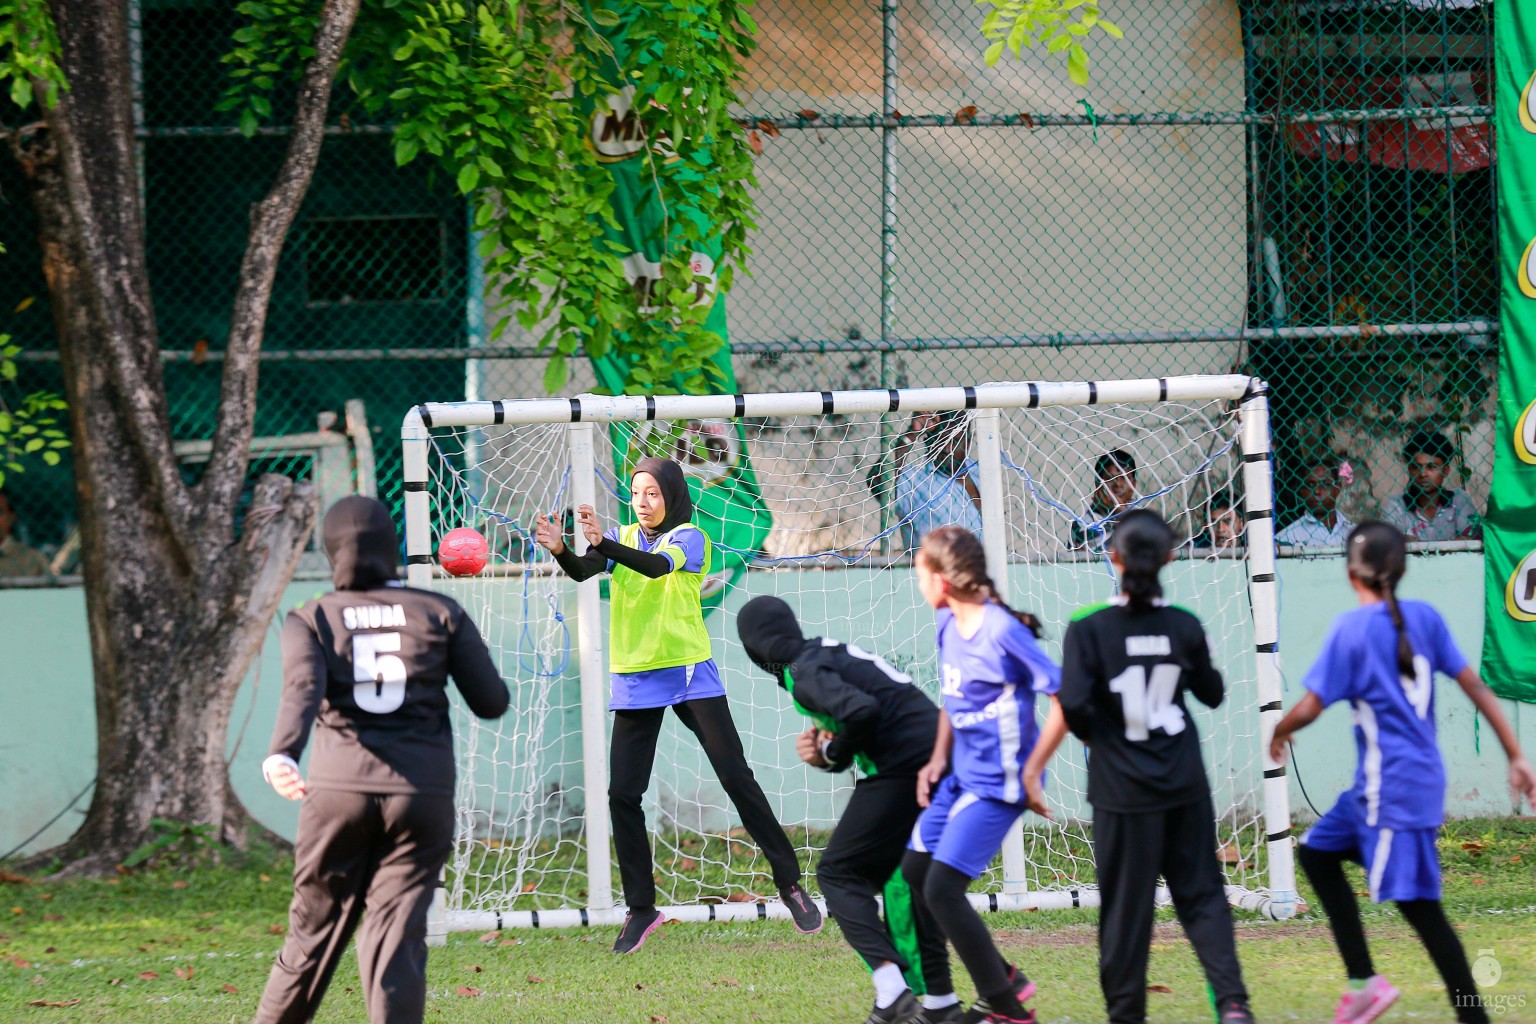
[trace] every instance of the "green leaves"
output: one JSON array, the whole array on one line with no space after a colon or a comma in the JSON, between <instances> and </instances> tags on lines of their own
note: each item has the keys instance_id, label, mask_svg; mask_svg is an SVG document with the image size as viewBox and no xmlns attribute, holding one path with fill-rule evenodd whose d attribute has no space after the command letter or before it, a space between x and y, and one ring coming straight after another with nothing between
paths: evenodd
<instances>
[{"instance_id":1,"label":"green leaves","mask_svg":"<svg viewBox=\"0 0 1536 1024\"><path fill-rule=\"evenodd\" d=\"M976 0L979 6L990 8L983 18L982 35L991 42L983 53L987 66L996 66L1004 54L1010 52L1018 59L1026 48L1043 47L1049 53L1065 52L1069 78L1078 86L1086 86L1089 78L1089 56L1086 48L1078 41L1087 37L1096 29L1115 39L1123 39L1124 33L1118 26L1102 18L1097 4L1091 0Z\"/></svg>"},{"instance_id":2,"label":"green leaves","mask_svg":"<svg viewBox=\"0 0 1536 1024\"><path fill-rule=\"evenodd\" d=\"M0 0L0 83L4 84L11 103L24 110L40 99L43 106L53 107L60 92L69 86L57 62L59 43L47 4L36 0ZM42 82L44 95L39 98L35 93L34 82Z\"/></svg>"},{"instance_id":3,"label":"green leaves","mask_svg":"<svg viewBox=\"0 0 1536 1024\"><path fill-rule=\"evenodd\" d=\"M22 347L13 343L10 335L0 333L0 468L0 487L8 474L24 472L27 457L36 457L49 466L57 465L61 459L60 449L69 448L69 438L60 427L58 414L66 410L66 403L55 393L41 391L19 396L12 394L20 374L16 359ZM21 312L31 305L31 299L22 301L16 311Z\"/></svg>"}]
</instances>

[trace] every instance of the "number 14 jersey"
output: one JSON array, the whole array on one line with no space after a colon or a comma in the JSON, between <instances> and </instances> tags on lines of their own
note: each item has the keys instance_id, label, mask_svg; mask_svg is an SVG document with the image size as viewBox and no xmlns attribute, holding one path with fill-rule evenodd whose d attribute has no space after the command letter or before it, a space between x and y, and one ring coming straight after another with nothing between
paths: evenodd
<instances>
[{"instance_id":1,"label":"number 14 jersey","mask_svg":"<svg viewBox=\"0 0 1536 1024\"><path fill-rule=\"evenodd\" d=\"M1201 755L1199 736L1183 701L1186 690L1209 707L1219 706L1224 694L1221 674L1212 666L1207 641L1199 620L1187 610L1161 603L1149 610L1132 610L1124 598L1088 607L1076 612L1064 638L1060 700L1069 729L1089 747L1088 800L1097 809L1125 813L1156 811L1208 798L1210 790Z\"/></svg>"}]
</instances>

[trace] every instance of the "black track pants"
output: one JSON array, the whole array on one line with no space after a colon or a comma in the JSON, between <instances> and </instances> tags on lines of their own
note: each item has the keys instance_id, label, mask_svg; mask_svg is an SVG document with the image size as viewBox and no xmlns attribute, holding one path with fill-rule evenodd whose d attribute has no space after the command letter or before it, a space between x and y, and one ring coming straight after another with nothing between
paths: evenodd
<instances>
[{"instance_id":1,"label":"black track pants","mask_svg":"<svg viewBox=\"0 0 1536 1024\"><path fill-rule=\"evenodd\" d=\"M1233 923L1216 854L1216 839L1213 807L1208 799L1158 811L1130 814L1096 809L1093 818L1095 859L1100 892L1100 980L1111 1024L1139 1024L1146 1020L1146 979L1158 876L1165 878L1179 919L1201 963L1219 1006L1227 999L1247 999L1235 946Z\"/></svg>"},{"instance_id":2,"label":"black track pants","mask_svg":"<svg viewBox=\"0 0 1536 1024\"><path fill-rule=\"evenodd\" d=\"M616 710L610 750L609 802L614 842L626 904L632 909L655 906L654 864L641 800L650 782L660 728L667 708ZM776 886L782 889L800 880L801 871L796 853L748 764L725 696L680 702L672 706L682 723L696 735L722 786L746 828L768 860Z\"/></svg>"},{"instance_id":3,"label":"black track pants","mask_svg":"<svg viewBox=\"0 0 1536 1024\"><path fill-rule=\"evenodd\" d=\"M358 965L369 1017L373 1024L421 1024L426 998L426 917L439 877L452 845L454 809L449 795L372 794L319 790L308 793L302 806L295 850L295 892L290 908L289 934L275 960L255 1018L256 1024L306 1024L314 1017L353 931L358 930Z\"/></svg>"},{"instance_id":4,"label":"black track pants","mask_svg":"<svg viewBox=\"0 0 1536 1024\"><path fill-rule=\"evenodd\" d=\"M910 833L921 811L916 801L915 775L879 776L860 778L818 865L817 878L831 917L837 921L848 943L872 970L888 961L907 971L912 965L899 953L891 933L890 912L882 923L875 900L900 867ZM919 955L919 969L928 992L946 993L953 989L943 935L913 894L912 923Z\"/></svg>"}]
</instances>

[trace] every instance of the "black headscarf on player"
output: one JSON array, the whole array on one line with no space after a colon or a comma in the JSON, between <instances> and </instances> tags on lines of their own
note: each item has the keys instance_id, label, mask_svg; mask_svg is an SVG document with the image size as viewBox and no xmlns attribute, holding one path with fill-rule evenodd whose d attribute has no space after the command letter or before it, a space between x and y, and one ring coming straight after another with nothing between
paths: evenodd
<instances>
[{"instance_id":1,"label":"black headscarf on player","mask_svg":"<svg viewBox=\"0 0 1536 1024\"><path fill-rule=\"evenodd\" d=\"M322 529L325 548L333 569L333 583L337 590L365 590L377 588L398 580L399 540L393 521L386 507L375 499L353 494L338 501L326 513Z\"/></svg>"},{"instance_id":2,"label":"black headscarf on player","mask_svg":"<svg viewBox=\"0 0 1536 1024\"><path fill-rule=\"evenodd\" d=\"M659 527L653 531L641 526L642 531L649 543L681 524L691 521L694 507L684 474L680 466L674 461L655 457L645 457L636 465L631 477L632 487L634 476L643 473L650 475L658 484L665 506L664 518Z\"/></svg>"},{"instance_id":3,"label":"black headscarf on player","mask_svg":"<svg viewBox=\"0 0 1536 1024\"><path fill-rule=\"evenodd\" d=\"M801 653L807 642L793 610L784 600L772 596L759 596L747 602L737 614L737 629L745 651L756 665L773 675L781 687L785 685L785 670Z\"/></svg>"}]
</instances>

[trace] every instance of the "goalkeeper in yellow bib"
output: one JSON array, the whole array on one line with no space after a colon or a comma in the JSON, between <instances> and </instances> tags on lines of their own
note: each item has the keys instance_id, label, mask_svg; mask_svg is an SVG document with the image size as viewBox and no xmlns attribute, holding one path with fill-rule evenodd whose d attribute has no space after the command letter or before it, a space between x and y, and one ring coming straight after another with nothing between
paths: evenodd
<instances>
[{"instance_id":1,"label":"goalkeeper in yellow bib","mask_svg":"<svg viewBox=\"0 0 1536 1024\"><path fill-rule=\"evenodd\" d=\"M546 515L536 522L536 538L573 580L581 581L605 571L612 573L610 619L611 702L615 717L611 738L609 800L613 836L628 913L614 947L616 953L635 952L663 921L657 909L652 855L641 801L651 777L660 727L668 706L698 738L728 797L771 866L774 882L799 931L810 934L822 928L822 914L803 889L797 856L746 761L743 746L733 721L703 619L699 588L711 564L712 543L692 521L693 505L681 467L668 459L644 458L631 475L631 504L637 523L603 531L590 504L577 508L578 525L591 547L580 557L564 544L560 529Z\"/></svg>"}]
</instances>

